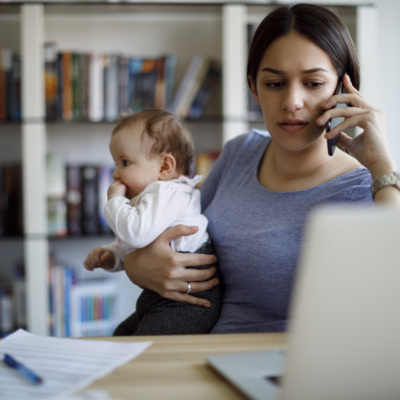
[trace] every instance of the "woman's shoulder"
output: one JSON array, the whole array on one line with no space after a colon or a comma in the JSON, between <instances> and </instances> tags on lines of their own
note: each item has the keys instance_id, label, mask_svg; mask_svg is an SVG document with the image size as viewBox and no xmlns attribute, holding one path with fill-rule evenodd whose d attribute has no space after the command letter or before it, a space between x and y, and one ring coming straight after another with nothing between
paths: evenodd
<instances>
[{"instance_id":1,"label":"woman's shoulder","mask_svg":"<svg viewBox=\"0 0 400 400\"><path fill-rule=\"evenodd\" d=\"M226 149L232 152L241 152L247 150L258 149L266 147L270 141L271 138L268 131L264 130L252 129L250 132L241 134L230 140L225 145Z\"/></svg>"}]
</instances>

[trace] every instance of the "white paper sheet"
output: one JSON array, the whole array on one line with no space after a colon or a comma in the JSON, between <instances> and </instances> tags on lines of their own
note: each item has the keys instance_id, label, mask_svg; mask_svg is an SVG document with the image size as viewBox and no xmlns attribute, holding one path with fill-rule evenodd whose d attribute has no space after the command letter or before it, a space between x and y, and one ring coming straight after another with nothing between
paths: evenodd
<instances>
[{"instance_id":1,"label":"white paper sheet","mask_svg":"<svg viewBox=\"0 0 400 400\"><path fill-rule=\"evenodd\" d=\"M24 379L14 369L7 367L1 360L0 365L0 399L5 400L29 399L48 400L74 393L88 385L95 380L109 373L117 367L136 357L149 346L151 342L120 343L111 341L68 339L34 335L21 329L0 341L0 357L3 358L4 353L8 353L37 373L45 382L40 385L35 385Z\"/></svg>"}]
</instances>

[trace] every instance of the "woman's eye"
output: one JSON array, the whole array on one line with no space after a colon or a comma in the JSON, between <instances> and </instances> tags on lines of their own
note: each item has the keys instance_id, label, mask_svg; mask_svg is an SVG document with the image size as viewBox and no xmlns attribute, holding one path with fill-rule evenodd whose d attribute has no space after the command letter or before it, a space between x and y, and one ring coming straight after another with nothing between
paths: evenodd
<instances>
[{"instance_id":1,"label":"woman's eye","mask_svg":"<svg viewBox=\"0 0 400 400\"><path fill-rule=\"evenodd\" d=\"M312 88L318 88L325 85L324 84L323 82L316 81L312 81L310 82L306 82L305 85Z\"/></svg>"},{"instance_id":2,"label":"woman's eye","mask_svg":"<svg viewBox=\"0 0 400 400\"><path fill-rule=\"evenodd\" d=\"M275 81L273 82L266 82L265 85L266 87L271 88L280 88L284 86L284 82L279 81Z\"/></svg>"}]
</instances>

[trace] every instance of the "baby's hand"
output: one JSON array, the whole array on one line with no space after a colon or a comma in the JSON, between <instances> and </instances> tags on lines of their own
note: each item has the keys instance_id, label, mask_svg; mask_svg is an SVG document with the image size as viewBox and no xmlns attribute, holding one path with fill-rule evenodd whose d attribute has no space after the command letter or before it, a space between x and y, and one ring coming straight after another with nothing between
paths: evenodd
<instances>
[{"instance_id":1,"label":"baby's hand","mask_svg":"<svg viewBox=\"0 0 400 400\"><path fill-rule=\"evenodd\" d=\"M114 197L121 196L125 196L126 192L126 186L120 181L115 181L109 186L107 194L108 194L108 200L109 200Z\"/></svg>"},{"instance_id":2,"label":"baby's hand","mask_svg":"<svg viewBox=\"0 0 400 400\"><path fill-rule=\"evenodd\" d=\"M96 268L102 268L106 270L110 270L114 267L115 259L113 253L109 250L99 247L97 247L90 251L84 262L84 265L87 270L92 271Z\"/></svg>"}]
</instances>

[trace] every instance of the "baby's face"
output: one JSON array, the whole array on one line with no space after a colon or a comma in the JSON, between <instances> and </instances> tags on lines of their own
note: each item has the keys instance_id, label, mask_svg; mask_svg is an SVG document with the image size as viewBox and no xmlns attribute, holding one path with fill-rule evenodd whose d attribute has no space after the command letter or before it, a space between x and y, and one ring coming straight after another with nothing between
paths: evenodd
<instances>
[{"instance_id":1,"label":"baby's face","mask_svg":"<svg viewBox=\"0 0 400 400\"><path fill-rule=\"evenodd\" d=\"M110 143L110 151L115 163L115 169L113 173L113 178L122 182L127 187L126 197L132 198L140 193L152 182L159 180L162 160L160 155L150 155L150 151L152 143L150 138L146 135L142 136L142 126L130 126L123 128L112 135Z\"/></svg>"}]
</instances>

